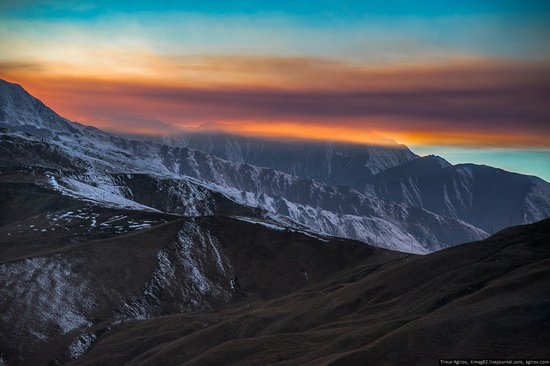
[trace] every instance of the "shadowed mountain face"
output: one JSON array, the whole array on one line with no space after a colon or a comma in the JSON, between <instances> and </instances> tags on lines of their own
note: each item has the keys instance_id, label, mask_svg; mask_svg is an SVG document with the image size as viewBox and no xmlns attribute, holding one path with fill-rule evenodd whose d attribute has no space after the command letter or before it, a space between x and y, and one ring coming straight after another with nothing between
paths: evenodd
<instances>
[{"instance_id":1,"label":"shadowed mountain face","mask_svg":"<svg viewBox=\"0 0 550 366\"><path fill-rule=\"evenodd\" d=\"M463 242L486 237L486 233L461 221L449 219L415 207L384 201L364 195L350 188L331 186L323 182L303 179L276 170L229 162L196 150L173 148L165 148L160 152L164 166L177 168L176 172L224 187L237 189L241 194L231 195L235 200L262 208L271 214L287 216L317 232L359 240L390 249L410 251L420 253L437 250ZM408 244L415 249L403 249Z\"/></svg>"},{"instance_id":2,"label":"shadowed mountain face","mask_svg":"<svg viewBox=\"0 0 550 366\"><path fill-rule=\"evenodd\" d=\"M304 179L312 179L324 182L331 185L352 186L364 178L417 158L407 147L373 134L373 140L380 140L380 145L366 145L331 142L304 141L294 140L280 140L257 137L249 137L219 133L198 133L194 132L179 136L155 137L135 136L135 138L164 143L177 147L184 147L205 152L220 158L238 163L270 168L291 174Z\"/></svg>"},{"instance_id":3,"label":"shadowed mountain face","mask_svg":"<svg viewBox=\"0 0 550 366\"><path fill-rule=\"evenodd\" d=\"M509 172L496 168L471 164L452 165L441 158L434 156L428 156L408 162L400 166L392 168L364 180L359 184L366 193L384 199L422 208L438 214L463 220L488 232L495 232L509 226L511 218L513 225L534 222L550 216L550 184L539 178Z\"/></svg>"}]
</instances>

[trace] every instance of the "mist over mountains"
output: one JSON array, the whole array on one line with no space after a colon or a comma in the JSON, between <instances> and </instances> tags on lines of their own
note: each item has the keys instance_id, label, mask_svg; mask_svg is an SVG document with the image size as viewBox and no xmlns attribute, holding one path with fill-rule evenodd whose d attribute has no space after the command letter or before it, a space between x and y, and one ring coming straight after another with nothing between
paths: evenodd
<instances>
[{"instance_id":1,"label":"mist over mountains","mask_svg":"<svg viewBox=\"0 0 550 366\"><path fill-rule=\"evenodd\" d=\"M197 150L157 144L145 141L129 140L94 128L72 123L50 111L43 115L44 106L18 86L12 86L13 91L4 97L5 124L19 130L27 131L31 128L42 136L53 136L39 142L48 145L71 164L61 168L64 172L52 175L53 187L72 195L88 196L92 193L97 200L106 197L115 202L134 202L133 193L119 181L115 181L113 175L128 173L148 174L157 179L171 179L191 181L226 197L238 204L257 208L263 217L286 225L305 226L317 233L350 238L397 250L425 253L467 241L476 240L486 237L487 233L465 222L406 205L384 201L364 195L354 189L332 186L320 181L302 178L267 167L261 167L225 160ZM32 160L34 146L39 146L23 135L13 136L18 142L6 147L28 145L25 149ZM33 161L21 161L23 154L6 151L4 164L10 165L15 160L19 165L32 166ZM380 154L372 155L367 151L370 166L377 166ZM36 123L30 126L25 122L31 115L36 115ZM51 162L45 162L47 166L59 166L57 155ZM398 153L411 154L406 148L397 147ZM25 120L17 119L19 110L24 110ZM394 147L389 147L390 155L395 154ZM58 129L45 127L58 125ZM357 160L348 156L348 161ZM26 144L20 139L28 139Z\"/></svg>"},{"instance_id":2,"label":"mist over mountains","mask_svg":"<svg viewBox=\"0 0 550 366\"><path fill-rule=\"evenodd\" d=\"M380 145L364 145L336 142L251 137L212 132L211 133L197 132L191 131L183 135L153 136L140 136L134 135L133 138L165 144L171 146L186 147L208 153L225 160L262 167L267 167L294 175L301 178L322 181L328 184L355 187L355 182L359 182L364 178L414 159L419 158L405 146L372 134L372 141L380 140Z\"/></svg>"},{"instance_id":3,"label":"mist over mountains","mask_svg":"<svg viewBox=\"0 0 550 366\"><path fill-rule=\"evenodd\" d=\"M550 323L545 311L548 305L548 219L550 215L550 184L541 179L474 164L452 165L438 156L418 157L405 146L386 141L384 145L286 141L221 134L191 134L160 141L130 139L69 121L26 92L21 86L0 80L0 365L63 364L199 364L229 361L238 364L361 364L366 360L399 364L411 357L417 364L460 355L469 348L476 355L546 357ZM486 336L494 342L481 349L475 345ZM510 226L532 224L503 231L490 239L489 234ZM396 343L403 345L402 350L386 358ZM443 336L445 329L452 329L452 335Z\"/></svg>"},{"instance_id":4,"label":"mist over mountains","mask_svg":"<svg viewBox=\"0 0 550 366\"><path fill-rule=\"evenodd\" d=\"M135 138L203 151L225 160L270 168L305 179L311 179L332 185L348 187L368 196L421 208L443 216L460 219L490 233L510 226L510 222L515 225L531 223L550 216L550 206L547 199L550 195L549 183L540 178L511 172L485 165L469 164L453 165L440 156L419 157L405 146L380 137L382 145L362 145L337 142L282 140L268 138L240 136L220 133L200 133L196 132L178 136L132 136Z\"/></svg>"}]
</instances>

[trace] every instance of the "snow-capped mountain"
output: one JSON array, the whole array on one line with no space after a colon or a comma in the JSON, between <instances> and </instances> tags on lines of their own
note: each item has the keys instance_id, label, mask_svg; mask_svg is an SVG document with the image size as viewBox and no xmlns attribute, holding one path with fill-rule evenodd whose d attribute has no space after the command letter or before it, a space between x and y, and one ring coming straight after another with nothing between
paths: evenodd
<instances>
[{"instance_id":1,"label":"snow-capped mountain","mask_svg":"<svg viewBox=\"0 0 550 366\"><path fill-rule=\"evenodd\" d=\"M314 180L307 180L271 169L230 162L199 151L124 139L98 130L75 124L76 132L65 133L67 121L53 114L50 132L56 135L51 139L34 139L26 135L11 136L18 142L6 143L3 165L7 166L16 162L20 165L38 165L35 156L40 156L48 168L64 162L57 168L65 172L50 175L47 183L68 195L120 204L126 207L141 207L145 203L163 211L184 214L195 212L204 214L215 213L204 204L210 201L197 199L191 202L185 196L185 192L210 190L246 207L255 207L259 209L256 214L273 221L294 227L306 227L317 233L356 239L382 247L417 253L425 253L464 242L481 239L487 234L471 225L401 204L388 203L367 197L354 190L334 187ZM131 181L120 178L127 174L144 174L150 175L156 180L171 181L172 189L163 193L164 199L154 200L147 198L159 194L159 190L152 190L146 195L138 194L140 188L131 188ZM19 121L10 124L16 128L28 126ZM26 110L25 115L39 114L41 110ZM182 203L185 210L176 204L166 202ZM155 187L163 187L161 183L155 183ZM60 131L56 131L56 125L61 126ZM8 118L16 118L11 113Z\"/></svg>"},{"instance_id":2,"label":"snow-capped mountain","mask_svg":"<svg viewBox=\"0 0 550 366\"><path fill-rule=\"evenodd\" d=\"M183 135L169 136L132 136L138 139L143 139L177 147L186 147L211 154L222 159L239 163L271 168L291 174L301 178L319 180L331 185L352 186L364 178L414 159L419 158L405 146L372 134L373 141L379 141L381 144L364 145L335 142L280 139L276 140L267 138L241 136L222 133L201 133L191 131Z\"/></svg>"},{"instance_id":3,"label":"snow-capped mountain","mask_svg":"<svg viewBox=\"0 0 550 366\"><path fill-rule=\"evenodd\" d=\"M407 162L400 166L394 167L364 180L359 184L367 194L383 199L423 208L438 214L463 220L490 233L498 231L508 226L531 223L550 217L550 184L537 177L508 172L504 170L483 165L467 164L452 165L440 157L428 156Z\"/></svg>"},{"instance_id":4,"label":"snow-capped mountain","mask_svg":"<svg viewBox=\"0 0 550 366\"><path fill-rule=\"evenodd\" d=\"M485 233L470 225L433 214L428 211L369 197L349 188L332 186L319 181L304 179L276 170L226 161L197 150L173 148L164 148L161 152L163 164L175 172L223 187L224 191L237 202L262 208L275 220L280 216L285 216L318 232L331 235L356 239L376 245L397 250L404 245L409 245L408 251L421 252L433 251L452 245L456 239L463 240L473 237L486 237Z\"/></svg>"},{"instance_id":5,"label":"snow-capped mountain","mask_svg":"<svg viewBox=\"0 0 550 366\"><path fill-rule=\"evenodd\" d=\"M196 132L173 136L134 136L137 138L160 142L170 146L183 147L203 151L225 160L270 168L306 179L312 179L331 185L349 187L369 196L425 209L439 215L460 219L489 233L510 226L510 217L512 225L535 222L550 217L550 184L537 177L513 173L497 168L472 164L453 165L439 157L432 156L420 158L406 147L389 140L381 141L383 145L359 145L339 143L307 141L282 141L257 137L246 137L221 133L209 134Z\"/></svg>"},{"instance_id":6,"label":"snow-capped mountain","mask_svg":"<svg viewBox=\"0 0 550 366\"><path fill-rule=\"evenodd\" d=\"M34 98L19 85L0 81L0 126L24 130L29 133L51 135L52 131L69 133L78 131L73 126L70 121L62 118L49 108L44 105L40 100Z\"/></svg>"},{"instance_id":7,"label":"snow-capped mountain","mask_svg":"<svg viewBox=\"0 0 550 366\"><path fill-rule=\"evenodd\" d=\"M367 197L351 189L331 186L312 180L306 180L278 171L225 161L199 151L158 146L149 147L146 154L143 146L132 148L142 152L142 158L132 158L129 153L117 149L95 150L97 144L75 144L64 138L62 144L49 143L38 137L7 131L2 132L0 165L9 170L23 168L32 170L45 186L55 189L68 196L102 202L108 206L156 210L187 215L221 214L247 212L284 225L296 228L306 227L316 233L356 239L382 247L408 252L425 253L487 236L485 232L461 221L436 215L426 210Z\"/></svg>"},{"instance_id":8,"label":"snow-capped mountain","mask_svg":"<svg viewBox=\"0 0 550 366\"><path fill-rule=\"evenodd\" d=\"M122 203L127 206L143 205L166 212L189 214L193 212L215 213L198 199L187 203L184 210L176 204L191 191L215 192L217 196L249 210L256 208L255 214L273 221L294 227L306 227L317 233L350 238L397 250L425 253L464 242L482 239L487 233L466 222L433 213L424 209L400 203L385 202L365 195L352 189L335 187L316 180L304 179L277 170L224 160L200 151L128 139L68 121L46 107L18 86L2 81L2 123L12 129L48 131L40 135L52 137L38 139L22 134L15 136L5 133L3 163L38 167L40 160L47 168L57 164L58 173L50 175L47 184L69 195L92 198L98 201ZM121 178L125 175L147 174L156 182L149 187L169 187L158 200L151 200L153 196L159 197L158 190L150 189L156 193L138 194L139 188L131 185L131 180ZM414 157L407 148L396 146L396 154L376 161L391 161L395 164ZM383 168L379 163L371 168L366 176ZM355 161L365 164L365 156ZM202 206L192 210L193 205ZM18 141L9 143L10 138Z\"/></svg>"}]
</instances>

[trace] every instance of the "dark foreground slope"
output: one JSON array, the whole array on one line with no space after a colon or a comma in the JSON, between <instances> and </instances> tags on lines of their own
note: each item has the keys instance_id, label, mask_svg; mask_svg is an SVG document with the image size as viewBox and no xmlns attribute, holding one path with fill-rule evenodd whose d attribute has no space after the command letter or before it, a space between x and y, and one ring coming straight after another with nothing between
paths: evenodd
<instances>
[{"instance_id":1,"label":"dark foreground slope","mask_svg":"<svg viewBox=\"0 0 550 366\"><path fill-rule=\"evenodd\" d=\"M365 261L375 265L408 256L373 248L358 242L323 237L251 218L223 216L185 217L161 213L102 206L93 201L77 200L24 181L29 175L22 171L21 176L3 176L0 205L12 214L2 216L0 228L0 365L33 365L62 364L81 356L115 326L140 319L151 319L171 314L211 312L283 297L311 284L327 280L344 268L352 268Z\"/></svg>"},{"instance_id":2,"label":"dark foreground slope","mask_svg":"<svg viewBox=\"0 0 550 366\"><path fill-rule=\"evenodd\" d=\"M467 244L421 257L398 257L388 252L384 255L366 258L357 266L350 267L324 280L275 299L256 302L245 300L243 305L212 313L171 315L150 320L128 322L103 333L85 355L69 364L74 365L168 365L185 363L191 365L223 364L340 365L436 365L438 358L549 358L550 351L550 219L535 224L508 229L484 241ZM258 283L274 283L280 275L257 264L258 273L251 269L250 275L256 276ZM279 269L293 271L293 265ZM296 248L289 253L300 253Z\"/></svg>"}]
</instances>

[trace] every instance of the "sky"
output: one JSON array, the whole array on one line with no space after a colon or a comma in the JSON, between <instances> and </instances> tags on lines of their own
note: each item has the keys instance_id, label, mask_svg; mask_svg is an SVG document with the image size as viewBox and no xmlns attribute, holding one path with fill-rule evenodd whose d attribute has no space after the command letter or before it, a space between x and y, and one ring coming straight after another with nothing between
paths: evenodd
<instances>
[{"instance_id":1,"label":"sky","mask_svg":"<svg viewBox=\"0 0 550 366\"><path fill-rule=\"evenodd\" d=\"M114 132L137 134L163 134L179 132L181 128L283 138L328 139L358 143L375 143L372 133L406 144L417 154L438 154L453 163L474 162L550 179L550 2L501 0L423 1L404 0L386 1L160 1L66 1L0 0L0 78L20 85L64 117Z\"/></svg>"}]
</instances>

